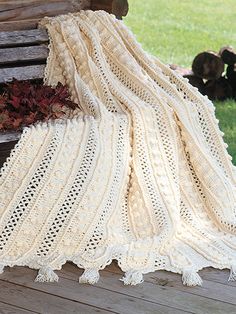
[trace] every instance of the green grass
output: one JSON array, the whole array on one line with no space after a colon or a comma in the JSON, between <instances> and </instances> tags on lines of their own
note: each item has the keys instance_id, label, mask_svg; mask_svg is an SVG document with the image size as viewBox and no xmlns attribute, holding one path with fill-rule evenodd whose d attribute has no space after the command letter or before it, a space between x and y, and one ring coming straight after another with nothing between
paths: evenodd
<instances>
[{"instance_id":1,"label":"green grass","mask_svg":"<svg viewBox=\"0 0 236 314\"><path fill-rule=\"evenodd\" d=\"M233 158L233 162L236 166L236 102L234 101L225 101L224 103L220 102L216 102L214 103L216 107L216 115L218 118L220 122L220 126L221 130L225 133L224 140L224 141L229 144L228 151Z\"/></svg>"},{"instance_id":2,"label":"green grass","mask_svg":"<svg viewBox=\"0 0 236 314\"><path fill-rule=\"evenodd\" d=\"M202 0L198 1L192 0L129 0L130 9L128 15L124 20L131 30L135 33L136 37L145 50L156 56L165 63L174 63L186 67L190 67L194 57L199 53L206 50L211 50L218 51L223 46L230 45L236 48L236 20L235 16L236 4L235 0ZM228 151L232 155L234 164L236 164L236 102L232 100L222 102L215 102L217 116L220 121L220 126L225 134L225 140L229 145Z\"/></svg>"}]
</instances>

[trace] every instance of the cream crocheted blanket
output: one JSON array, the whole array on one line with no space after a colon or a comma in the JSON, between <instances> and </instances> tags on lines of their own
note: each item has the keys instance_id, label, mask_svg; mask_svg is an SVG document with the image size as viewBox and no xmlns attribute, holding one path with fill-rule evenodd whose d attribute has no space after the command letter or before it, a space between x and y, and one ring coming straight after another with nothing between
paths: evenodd
<instances>
[{"instance_id":1,"label":"cream crocheted blanket","mask_svg":"<svg viewBox=\"0 0 236 314\"><path fill-rule=\"evenodd\" d=\"M53 281L59 279L54 270L59 270L66 261L71 261L85 270L79 282L96 283L99 277L99 271L116 259L120 267L126 273L122 279L125 284L136 284L143 281L143 274L162 269L182 274L183 283L189 285L199 285L203 282L197 272L204 267L231 268L230 280L236 279L236 206L235 169L228 154L215 116L213 104L180 76L158 60L144 52L124 24L105 12L82 11L78 13L43 19L41 24L47 28L50 36L50 51L44 81L53 86L59 81L69 86L72 100L79 104L80 110L64 119L55 122L41 123L25 129L22 136L1 170L0 183L0 255L1 271L5 266L24 265L40 270L36 281Z\"/></svg>"}]
</instances>

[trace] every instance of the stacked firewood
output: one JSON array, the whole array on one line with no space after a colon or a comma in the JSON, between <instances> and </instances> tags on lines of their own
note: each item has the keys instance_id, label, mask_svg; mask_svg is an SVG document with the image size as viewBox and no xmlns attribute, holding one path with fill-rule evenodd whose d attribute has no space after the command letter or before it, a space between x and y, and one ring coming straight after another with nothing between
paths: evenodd
<instances>
[{"instance_id":1,"label":"stacked firewood","mask_svg":"<svg viewBox=\"0 0 236 314\"><path fill-rule=\"evenodd\" d=\"M236 53L232 47L222 47L218 53L211 51L202 52L195 57L192 64L192 69L185 69L175 65L170 65L171 68L177 71L189 80L190 84L198 88L201 93L208 96L212 100L224 100L230 98L236 99Z\"/></svg>"}]
</instances>

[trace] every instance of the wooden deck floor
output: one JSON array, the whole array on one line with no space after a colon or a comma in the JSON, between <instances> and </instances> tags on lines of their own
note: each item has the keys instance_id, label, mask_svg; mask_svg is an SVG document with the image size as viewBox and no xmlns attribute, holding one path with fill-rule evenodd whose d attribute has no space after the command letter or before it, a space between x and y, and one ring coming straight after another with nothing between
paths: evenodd
<instances>
[{"instance_id":1,"label":"wooden deck floor","mask_svg":"<svg viewBox=\"0 0 236 314\"><path fill-rule=\"evenodd\" d=\"M98 283L94 286L86 285L78 283L78 278L81 274L82 270L71 264L67 263L61 271L57 272L60 278L59 283L35 283L34 280L37 272L28 268L19 267L7 268L4 273L0 276L0 314L25 314L29 313L56 314L69 314L74 313L78 314L109 313L134 314L158 314L173 313L173 314L184 313L219 314L236 313L236 282L227 282L229 271L225 270L220 271L210 268L203 270L199 272L204 281L203 287L187 287L182 285L181 276L176 274L163 271L152 273L145 275L145 282L137 286L124 286L122 282L118 280L123 274L114 262L104 270L100 272L101 277Z\"/></svg>"}]
</instances>

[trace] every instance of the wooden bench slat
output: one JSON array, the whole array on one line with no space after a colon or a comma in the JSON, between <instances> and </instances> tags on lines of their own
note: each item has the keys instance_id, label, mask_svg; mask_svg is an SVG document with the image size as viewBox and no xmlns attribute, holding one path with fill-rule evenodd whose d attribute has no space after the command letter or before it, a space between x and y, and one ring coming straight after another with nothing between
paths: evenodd
<instances>
[{"instance_id":1,"label":"wooden bench slat","mask_svg":"<svg viewBox=\"0 0 236 314\"><path fill-rule=\"evenodd\" d=\"M69 12L75 12L80 10L85 9L90 7L90 0L77 1L73 0L52 0L48 1L42 0L26 0L24 1L8 0L4 6L0 1L0 21L7 21L22 20L30 18L38 18L40 19L45 16L52 16L61 14L65 14Z\"/></svg>"},{"instance_id":2,"label":"wooden bench slat","mask_svg":"<svg viewBox=\"0 0 236 314\"><path fill-rule=\"evenodd\" d=\"M39 61L44 60L47 58L48 54L48 49L46 45L41 45L41 46L21 47L0 49L0 65L2 64L6 64L18 62L23 61Z\"/></svg>"},{"instance_id":3,"label":"wooden bench slat","mask_svg":"<svg viewBox=\"0 0 236 314\"><path fill-rule=\"evenodd\" d=\"M45 29L32 29L34 30L16 31L4 32L0 32L0 46L1 48L6 47L10 47L22 45L26 45L38 44L48 42L49 38L47 33Z\"/></svg>"},{"instance_id":4,"label":"wooden bench slat","mask_svg":"<svg viewBox=\"0 0 236 314\"><path fill-rule=\"evenodd\" d=\"M0 0L0 31L19 30L32 29L36 28L39 21L45 16L53 16L61 14L66 14L70 12L76 12L82 9L90 9L90 0L50 0L46 1L42 0L14 0L2 1Z\"/></svg>"},{"instance_id":5,"label":"wooden bench slat","mask_svg":"<svg viewBox=\"0 0 236 314\"><path fill-rule=\"evenodd\" d=\"M0 134L0 167L2 167L2 166L6 160L10 155L12 149L14 148L18 141L21 135L21 132L16 132L12 131L6 132L1 131Z\"/></svg>"},{"instance_id":6,"label":"wooden bench slat","mask_svg":"<svg viewBox=\"0 0 236 314\"><path fill-rule=\"evenodd\" d=\"M1 68L0 71L0 83L4 83L5 82L10 81L14 78L18 79L19 80L29 80L34 79L43 78L44 74L45 65L44 64L42 65L36 65L20 67L5 68Z\"/></svg>"},{"instance_id":7,"label":"wooden bench slat","mask_svg":"<svg viewBox=\"0 0 236 314\"><path fill-rule=\"evenodd\" d=\"M37 8L40 6L45 6L45 0L5 0L0 0L0 4L1 4L0 8L0 12L13 11L11 10L22 9L29 7L32 9L30 10L34 10L35 6ZM65 1L61 0L49 0L47 4L63 3L68 2L73 2L70 0Z\"/></svg>"},{"instance_id":8,"label":"wooden bench slat","mask_svg":"<svg viewBox=\"0 0 236 314\"><path fill-rule=\"evenodd\" d=\"M0 22L0 32L7 31L11 31L28 30L37 29L38 21L40 20L36 19L28 19L24 20L14 21L14 23L10 21L8 22L9 21L4 22Z\"/></svg>"},{"instance_id":9,"label":"wooden bench slat","mask_svg":"<svg viewBox=\"0 0 236 314\"><path fill-rule=\"evenodd\" d=\"M20 138L22 132L20 131L4 131L6 132L0 131L0 151L7 150L12 146L11 143L11 142L16 141ZM1 143L5 143L4 145Z\"/></svg>"}]
</instances>

